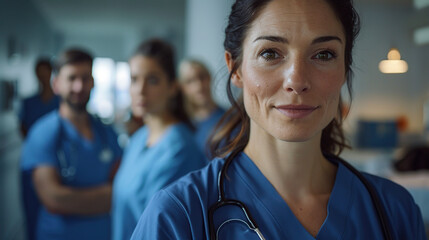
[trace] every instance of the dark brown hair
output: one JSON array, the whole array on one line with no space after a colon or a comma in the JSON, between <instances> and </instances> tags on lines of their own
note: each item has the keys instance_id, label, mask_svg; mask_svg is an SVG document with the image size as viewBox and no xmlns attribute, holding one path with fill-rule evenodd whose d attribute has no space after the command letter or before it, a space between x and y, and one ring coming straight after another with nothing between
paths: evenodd
<instances>
[{"instance_id":1,"label":"dark brown hair","mask_svg":"<svg viewBox=\"0 0 429 240\"><path fill-rule=\"evenodd\" d=\"M38 71L41 66L45 66L49 68L52 72L52 65L49 58L43 57L41 57L37 59L35 66L35 72L39 72Z\"/></svg>"},{"instance_id":2,"label":"dark brown hair","mask_svg":"<svg viewBox=\"0 0 429 240\"><path fill-rule=\"evenodd\" d=\"M227 96L232 106L225 114L219 122L216 128L216 134L212 135L210 149L212 157L222 157L229 156L226 165L238 153L243 151L249 140L250 124L250 120L245 110L242 96L237 101L233 96L231 88L231 77L237 70L241 64L243 51L242 46L247 33L252 23L261 11L271 0L237 0L232 6L228 24L225 31L224 49L230 53L233 64L232 68L229 74L227 88ZM360 24L359 17L353 6L353 0L326 0L331 7L342 24L346 38L345 55L345 64L347 88L351 99L352 95L352 71L351 66L353 61L352 56L352 51L356 37L360 29ZM323 153L328 154L339 155L344 148L348 146L342 128L343 115L342 108L342 101L340 100L336 117L322 130L321 147Z\"/></svg>"},{"instance_id":3,"label":"dark brown hair","mask_svg":"<svg viewBox=\"0 0 429 240\"><path fill-rule=\"evenodd\" d=\"M151 58L155 59L166 74L169 82L173 83L177 81L176 74L175 60L173 47L168 43L160 39L153 38L155 39L150 39L141 43L135 51L133 56L142 56ZM170 111L174 117L188 125L192 130L194 129L193 125L184 108L184 104L183 95L179 88L178 91L174 99L171 99L169 105Z\"/></svg>"},{"instance_id":4,"label":"dark brown hair","mask_svg":"<svg viewBox=\"0 0 429 240\"><path fill-rule=\"evenodd\" d=\"M211 74L208 68L204 62L203 61L192 58L190 58L182 60L180 64L179 65L179 76L182 71L183 66L187 65L196 66L200 68L207 76L211 78ZM181 77L180 75L179 78Z\"/></svg>"},{"instance_id":5,"label":"dark brown hair","mask_svg":"<svg viewBox=\"0 0 429 240\"><path fill-rule=\"evenodd\" d=\"M58 74L61 68L67 64L86 63L90 64L92 68L93 61L93 57L86 51L81 49L75 48L70 48L72 49L68 49L61 54L55 62L54 66L54 70L56 74Z\"/></svg>"}]
</instances>

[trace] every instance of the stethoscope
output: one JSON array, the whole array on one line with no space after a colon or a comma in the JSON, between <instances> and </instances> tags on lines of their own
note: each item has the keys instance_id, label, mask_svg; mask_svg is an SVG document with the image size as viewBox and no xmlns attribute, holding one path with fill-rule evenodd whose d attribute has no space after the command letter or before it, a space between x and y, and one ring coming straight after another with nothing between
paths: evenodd
<instances>
[{"instance_id":1,"label":"stethoscope","mask_svg":"<svg viewBox=\"0 0 429 240\"><path fill-rule=\"evenodd\" d=\"M245 224L251 230L256 233L260 240L265 240L265 238L261 232L255 220L254 220L245 204L238 200L230 199L225 198L225 194L224 189L220 186L224 186L224 180L227 169L229 164L225 163L222 168L218 175L218 199L216 203L212 205L209 209L209 222L210 240L217 240L220 228L226 223L230 221L239 221ZM364 185L368 191L372 200L380 222L382 228L384 239L389 240L393 240L391 229L384 209L378 196L376 191L370 182L356 169L348 163L339 157L335 157L336 160L348 168L351 172L357 176ZM248 222L240 219L231 219L225 222L215 232L214 217L214 212L218 209L225 206L235 206L241 208ZM228 159L234 158L233 156L229 156Z\"/></svg>"},{"instance_id":2,"label":"stethoscope","mask_svg":"<svg viewBox=\"0 0 429 240\"><path fill-rule=\"evenodd\" d=\"M72 139L65 137L64 130L63 122L60 122L61 126L60 127L60 135L59 139L67 139L67 141L61 140L62 142L58 148L56 152L59 164L60 169L60 173L63 178L66 182L70 182L74 180L77 170L77 145ZM113 157L113 153L106 142L107 140L104 135L102 131L96 131L101 134L99 136L101 142L102 148L98 156L100 161L106 163L110 162ZM65 143L69 143L69 153L66 158L65 148Z\"/></svg>"}]
</instances>

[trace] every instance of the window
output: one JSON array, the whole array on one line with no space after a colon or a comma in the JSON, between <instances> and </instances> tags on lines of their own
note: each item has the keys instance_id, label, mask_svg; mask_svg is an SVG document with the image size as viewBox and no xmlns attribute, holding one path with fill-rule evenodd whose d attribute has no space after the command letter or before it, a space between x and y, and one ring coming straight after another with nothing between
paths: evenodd
<instances>
[{"instance_id":1,"label":"window","mask_svg":"<svg viewBox=\"0 0 429 240\"><path fill-rule=\"evenodd\" d=\"M94 87L91 93L91 97L88 106L88 110L89 112L98 116L106 123L117 123L121 124L129 115L130 102L131 102L129 94L130 76L128 63L124 62L116 62L112 59L108 58L94 58L93 69Z\"/></svg>"}]
</instances>

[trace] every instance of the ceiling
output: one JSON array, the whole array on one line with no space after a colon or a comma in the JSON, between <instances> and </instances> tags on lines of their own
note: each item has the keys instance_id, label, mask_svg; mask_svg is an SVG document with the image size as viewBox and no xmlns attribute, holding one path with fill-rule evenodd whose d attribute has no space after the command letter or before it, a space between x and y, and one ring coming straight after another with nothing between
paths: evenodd
<instances>
[{"instance_id":1,"label":"ceiling","mask_svg":"<svg viewBox=\"0 0 429 240\"><path fill-rule=\"evenodd\" d=\"M123 0L119 1L115 0L32 0L36 7L50 23L54 29L66 35L74 33L95 35L96 34L121 34L125 32L136 31L142 31L146 29L163 28L175 28L179 24L183 24L185 5L186 0ZM181 23L176 20L181 19Z\"/></svg>"},{"instance_id":2,"label":"ceiling","mask_svg":"<svg viewBox=\"0 0 429 240\"><path fill-rule=\"evenodd\" d=\"M130 34L157 33L180 31L184 31L184 25L186 21L186 6L187 2L193 2L186 0L31 0L56 31L66 36L70 35L79 36L110 36L114 35L129 36ZM429 2L429 0L355 0L355 4L376 4L397 5L407 7L413 7L413 2ZM428 11L420 11L411 21L413 25L426 25L427 19L426 15ZM207 1L226 1L224 0L204 0Z\"/></svg>"}]
</instances>

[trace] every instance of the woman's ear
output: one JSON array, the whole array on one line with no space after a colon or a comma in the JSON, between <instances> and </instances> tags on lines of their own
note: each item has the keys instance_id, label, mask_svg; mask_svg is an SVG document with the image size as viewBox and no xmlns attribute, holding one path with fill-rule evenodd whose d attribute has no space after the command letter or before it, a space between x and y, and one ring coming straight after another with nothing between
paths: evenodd
<instances>
[{"instance_id":1,"label":"woman's ear","mask_svg":"<svg viewBox=\"0 0 429 240\"><path fill-rule=\"evenodd\" d=\"M231 76L231 81L236 87L241 88L243 87L239 68L235 70L235 71ZM225 60L228 68L229 74L233 70L234 62L231 55L228 51L225 51Z\"/></svg>"}]
</instances>

